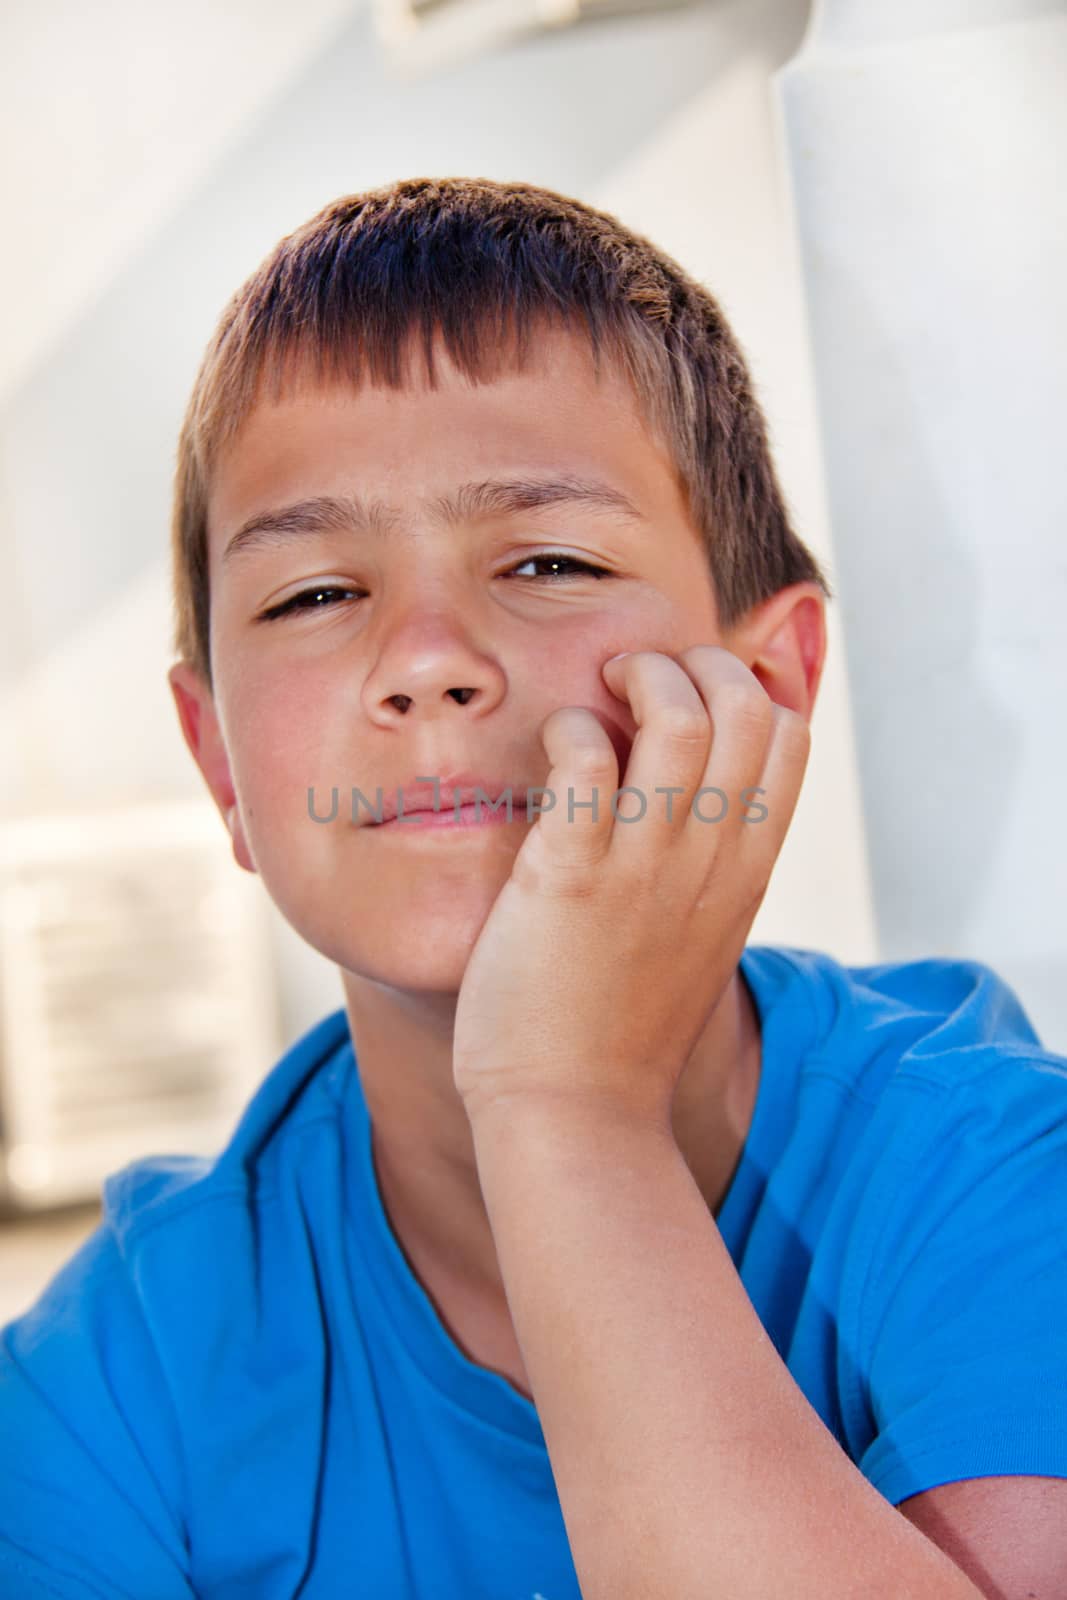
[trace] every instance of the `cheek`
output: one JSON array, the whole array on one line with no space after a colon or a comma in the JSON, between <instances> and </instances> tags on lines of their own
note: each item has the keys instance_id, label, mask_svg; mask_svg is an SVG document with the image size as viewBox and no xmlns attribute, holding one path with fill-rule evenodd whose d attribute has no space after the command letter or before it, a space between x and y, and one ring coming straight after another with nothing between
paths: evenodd
<instances>
[{"instance_id":1,"label":"cheek","mask_svg":"<svg viewBox=\"0 0 1067 1600\"><path fill-rule=\"evenodd\" d=\"M336 747L330 740L331 702L322 685L305 682L306 674L291 670L258 680L243 693L239 685L226 706L227 728L233 730L233 738L227 740L235 786L244 804L251 803L257 810L305 813L308 788L314 786L317 794L346 781L343 763L332 759ZM352 729L351 717L340 716L336 720Z\"/></svg>"},{"instance_id":2,"label":"cheek","mask_svg":"<svg viewBox=\"0 0 1067 1600\"><path fill-rule=\"evenodd\" d=\"M634 620L619 616L601 618L595 631L586 626L573 640L559 641L549 664L542 660L531 674L531 681L539 683L541 687L537 733L551 711L563 706L578 706L591 711L612 743L620 773L624 773L638 725L627 700L615 697L602 675L602 666L611 656L623 651L664 648L648 637L650 630L640 628Z\"/></svg>"}]
</instances>

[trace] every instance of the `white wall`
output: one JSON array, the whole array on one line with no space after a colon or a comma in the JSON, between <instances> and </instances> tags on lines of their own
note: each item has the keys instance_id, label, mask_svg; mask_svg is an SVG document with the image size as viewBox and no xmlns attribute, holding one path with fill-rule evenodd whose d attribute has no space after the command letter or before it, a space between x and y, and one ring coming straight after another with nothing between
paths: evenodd
<instances>
[{"instance_id":1,"label":"white wall","mask_svg":"<svg viewBox=\"0 0 1067 1600\"><path fill-rule=\"evenodd\" d=\"M21 132L21 182L5 196L8 223L25 224L32 260L6 266L17 274L0 304L20 303L14 358L0 384L0 537L6 581L0 642L4 748L15 756L0 773L0 815L205 792L182 739L165 681L171 627L166 548L170 478L178 424L202 350L224 301L278 238L335 195L406 175L460 173L528 179L606 206L674 253L720 297L746 348L768 411L778 461L799 528L835 576L828 537L802 301L773 122L772 73L795 51L807 19L807 0L735 0L549 34L408 84L384 73L368 13L321 0L284 4L110 0L113 25L92 36L58 0L20 0L10 13L22 31L20 100L0 102L0 143ZM838 610L831 606L831 643L805 791L752 939L826 948L848 962L876 959ZM288 1037L342 1002L336 973L277 919L280 984ZM55 89L99 73L96 99ZM88 138L92 156L80 167L67 156ZM28 134L18 107L36 107Z\"/></svg>"},{"instance_id":2,"label":"white wall","mask_svg":"<svg viewBox=\"0 0 1067 1600\"><path fill-rule=\"evenodd\" d=\"M151 230L165 222L259 114L328 47L350 16L351 0L185 0L152 0L4 0L0 20L0 181L7 234L19 247L3 252L0 305L0 398L33 371L107 288Z\"/></svg>"},{"instance_id":3,"label":"white wall","mask_svg":"<svg viewBox=\"0 0 1067 1600\"><path fill-rule=\"evenodd\" d=\"M914 0L889 6L858 0L817 3L805 46L779 79L813 332L839 586L869 839L879 942L884 960L943 953L985 960L1014 984L1049 1047L1067 1053L1067 859L1063 826L1067 773L1067 482L1062 467L1067 394L1067 189L1062 176L1067 117L1067 5L1038 0Z\"/></svg>"}]
</instances>

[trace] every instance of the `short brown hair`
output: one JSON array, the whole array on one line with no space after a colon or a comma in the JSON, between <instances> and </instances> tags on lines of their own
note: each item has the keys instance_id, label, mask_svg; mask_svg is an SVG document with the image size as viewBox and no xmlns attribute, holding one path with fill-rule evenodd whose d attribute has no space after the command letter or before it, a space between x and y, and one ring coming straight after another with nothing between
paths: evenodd
<instances>
[{"instance_id":1,"label":"short brown hair","mask_svg":"<svg viewBox=\"0 0 1067 1600\"><path fill-rule=\"evenodd\" d=\"M522 368L534 328L548 321L586 331L598 378L602 345L630 381L646 423L667 447L695 523L705 543L722 626L729 627L760 601L797 582L814 581L830 599L832 589L814 557L792 530L767 443L765 423L738 345L714 297L659 249L608 214L555 192L527 184L459 177L409 179L336 200L282 241L227 305L201 364L179 439L172 526L175 650L211 683L206 510L212 468L221 447L233 438L269 379L276 397L299 369L325 380L403 386L407 352L421 333L430 387L435 387L432 342L439 333L451 359L472 383L491 377L509 361Z\"/></svg>"}]
</instances>

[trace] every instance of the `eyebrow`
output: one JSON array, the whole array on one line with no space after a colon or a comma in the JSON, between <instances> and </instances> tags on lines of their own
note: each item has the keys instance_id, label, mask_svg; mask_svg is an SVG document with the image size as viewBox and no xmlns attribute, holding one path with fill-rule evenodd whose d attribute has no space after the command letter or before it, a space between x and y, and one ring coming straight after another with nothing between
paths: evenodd
<instances>
[{"instance_id":1,"label":"eyebrow","mask_svg":"<svg viewBox=\"0 0 1067 1600\"><path fill-rule=\"evenodd\" d=\"M427 505L431 520L442 526L492 515L511 516L561 504L577 505L648 525L648 520L624 492L599 480L568 476L530 479L491 479L464 483L454 493L438 497ZM305 537L337 532L353 532L381 539L394 531L401 519L399 512L383 502L354 495L318 496L253 515L228 540L222 558L224 564L243 552L293 544Z\"/></svg>"}]
</instances>

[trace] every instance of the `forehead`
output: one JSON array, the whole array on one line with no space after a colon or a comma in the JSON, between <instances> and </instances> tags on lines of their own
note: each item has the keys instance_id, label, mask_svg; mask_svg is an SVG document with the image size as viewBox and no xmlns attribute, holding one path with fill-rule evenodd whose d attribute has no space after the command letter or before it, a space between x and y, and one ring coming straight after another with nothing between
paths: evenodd
<instances>
[{"instance_id":1,"label":"forehead","mask_svg":"<svg viewBox=\"0 0 1067 1600\"><path fill-rule=\"evenodd\" d=\"M460 484L494 475L593 478L638 503L679 494L674 465L662 443L652 436L632 386L606 354L597 374L588 342L581 334L551 329L534 341L525 364L505 363L495 375L473 382L453 364L439 339L434 346L435 386L419 363L408 362L403 387L323 381L310 373L298 374L276 394L262 394L215 465L208 502L209 559L216 572L232 533L251 518L318 496L358 494L381 505L384 519L410 517L454 494Z\"/></svg>"}]
</instances>

